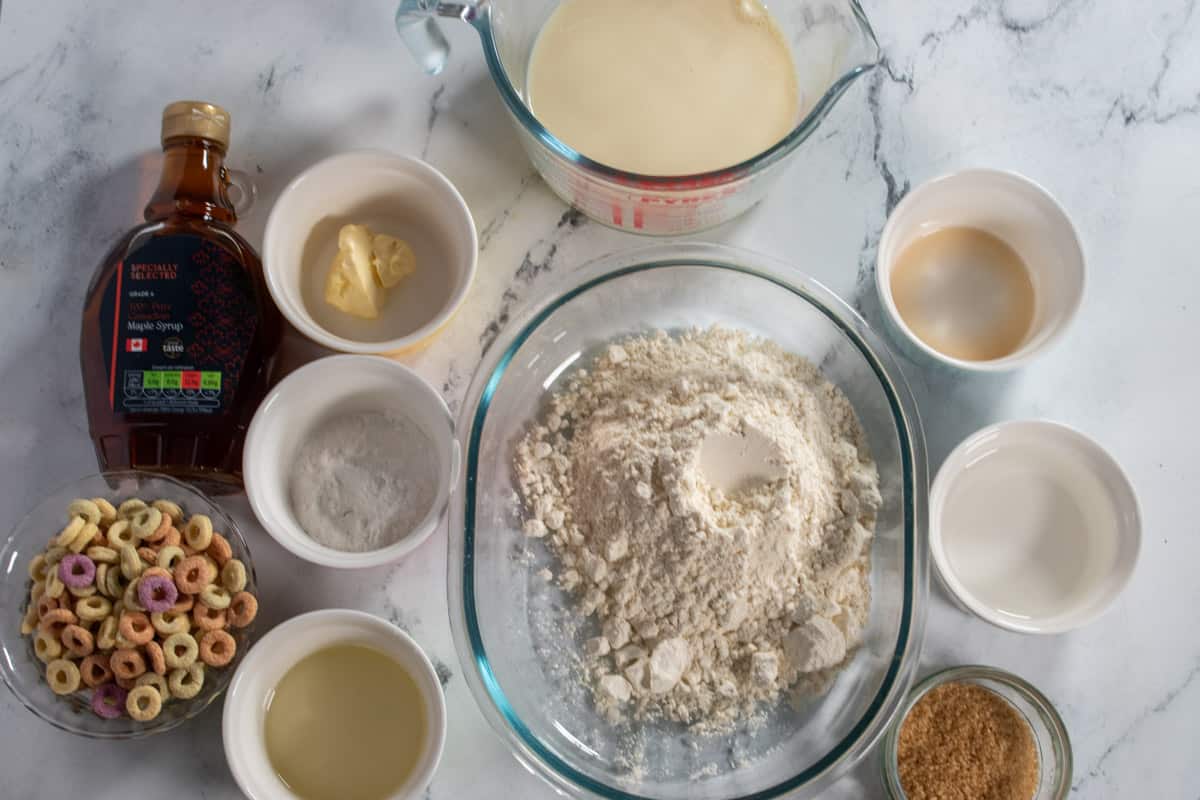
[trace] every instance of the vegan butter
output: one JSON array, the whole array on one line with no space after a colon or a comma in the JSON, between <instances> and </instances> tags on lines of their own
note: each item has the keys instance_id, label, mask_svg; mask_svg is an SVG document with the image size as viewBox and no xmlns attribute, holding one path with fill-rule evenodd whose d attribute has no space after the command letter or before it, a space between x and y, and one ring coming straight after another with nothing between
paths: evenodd
<instances>
[{"instance_id":1,"label":"vegan butter","mask_svg":"<svg viewBox=\"0 0 1200 800\"><path fill-rule=\"evenodd\" d=\"M340 229L338 237L338 251L331 264L325 288L325 301L344 312L363 319L377 319L387 297L387 292L416 270L415 257L410 246L402 240L383 234L375 234L364 225L348 224Z\"/></svg>"}]
</instances>

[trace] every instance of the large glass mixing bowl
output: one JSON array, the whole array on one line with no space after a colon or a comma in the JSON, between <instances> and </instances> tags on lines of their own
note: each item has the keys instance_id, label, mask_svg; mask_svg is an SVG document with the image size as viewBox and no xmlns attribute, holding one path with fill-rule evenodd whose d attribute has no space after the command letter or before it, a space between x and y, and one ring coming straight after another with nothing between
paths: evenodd
<instances>
[{"instance_id":1,"label":"large glass mixing bowl","mask_svg":"<svg viewBox=\"0 0 1200 800\"><path fill-rule=\"evenodd\" d=\"M747 252L711 245L666 245L604 258L576 271L514 318L486 355L468 390L459 422L467 451L457 495L451 504L448 591L455 642L467 682L486 718L528 768L571 796L657 800L810 797L851 767L884 731L905 696L918 661L927 595L926 511L927 475L923 436L913 400L893 358L864 322L832 293L787 265ZM557 624L574 613L568 597L536 573L553 561L541 540L524 537L512 465L516 444L564 378L613 340L654 329L676 330L716 324L740 328L810 359L851 401L862 423L879 472L883 502L871 550L872 600L864 644L827 692L798 709L783 701L769 710L764 728L741 728L725 736L697 737L669 723L611 725L598 714L565 655L582 646Z\"/></svg>"},{"instance_id":2,"label":"large glass mixing bowl","mask_svg":"<svg viewBox=\"0 0 1200 800\"><path fill-rule=\"evenodd\" d=\"M434 20L438 16L459 18L471 24L478 32L491 76L507 108L532 163L556 194L595 220L615 228L650 235L686 234L715 226L740 215L762 199L802 144L814 131L848 87L879 62L880 48L858 0L770 0L766 3L792 49L796 69L800 114L793 129L774 146L741 163L707 173L679 176L647 176L623 171L589 159L553 135L530 112L526 82L529 62L539 31L562 0L402 0L395 19L398 31L421 66L430 74L442 71L450 49Z\"/></svg>"}]
</instances>

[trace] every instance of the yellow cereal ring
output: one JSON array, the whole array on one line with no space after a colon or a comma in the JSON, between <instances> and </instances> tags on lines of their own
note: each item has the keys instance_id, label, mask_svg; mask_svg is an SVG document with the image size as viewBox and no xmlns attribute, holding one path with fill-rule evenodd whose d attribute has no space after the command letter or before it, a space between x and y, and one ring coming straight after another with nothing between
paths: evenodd
<instances>
[{"instance_id":1,"label":"yellow cereal ring","mask_svg":"<svg viewBox=\"0 0 1200 800\"><path fill-rule=\"evenodd\" d=\"M83 659L79 667L83 683L89 687L94 688L110 681L114 677L109 665L109 655L102 653L94 653Z\"/></svg>"},{"instance_id":2,"label":"yellow cereal ring","mask_svg":"<svg viewBox=\"0 0 1200 800\"><path fill-rule=\"evenodd\" d=\"M32 559L28 566L28 574L31 580L37 582L46 580L47 572L44 554L39 554Z\"/></svg>"},{"instance_id":3,"label":"yellow cereal ring","mask_svg":"<svg viewBox=\"0 0 1200 800\"><path fill-rule=\"evenodd\" d=\"M189 667L194 664L199 654L199 646L195 638L188 633L175 633L166 638L162 645L166 666L173 670Z\"/></svg>"},{"instance_id":4,"label":"yellow cereal ring","mask_svg":"<svg viewBox=\"0 0 1200 800\"><path fill-rule=\"evenodd\" d=\"M149 671L161 676L166 674L167 668L166 669L165 654L161 645L156 641L152 640L144 645L145 656L147 658Z\"/></svg>"},{"instance_id":5,"label":"yellow cereal ring","mask_svg":"<svg viewBox=\"0 0 1200 800\"><path fill-rule=\"evenodd\" d=\"M74 515L53 541L54 545L58 547L65 548L69 546L83 530L88 522L82 517Z\"/></svg>"},{"instance_id":6,"label":"yellow cereal ring","mask_svg":"<svg viewBox=\"0 0 1200 800\"><path fill-rule=\"evenodd\" d=\"M94 637L89 631L77 624L65 626L61 635L61 644L72 657L83 658L91 654L94 649Z\"/></svg>"},{"instance_id":7,"label":"yellow cereal ring","mask_svg":"<svg viewBox=\"0 0 1200 800\"><path fill-rule=\"evenodd\" d=\"M157 565L168 570L173 570L186 556L182 548L175 545L168 545L163 547L158 551L157 560Z\"/></svg>"},{"instance_id":8,"label":"yellow cereal ring","mask_svg":"<svg viewBox=\"0 0 1200 800\"><path fill-rule=\"evenodd\" d=\"M213 538L213 528L211 520L207 515L196 514L189 519L182 531L183 538L187 545L198 552L206 550L211 545Z\"/></svg>"},{"instance_id":9,"label":"yellow cereal ring","mask_svg":"<svg viewBox=\"0 0 1200 800\"><path fill-rule=\"evenodd\" d=\"M76 499L69 504L67 510L68 518L77 517L82 517L88 524L98 525L102 517L102 513L97 504L90 500L82 499Z\"/></svg>"},{"instance_id":10,"label":"yellow cereal ring","mask_svg":"<svg viewBox=\"0 0 1200 800\"><path fill-rule=\"evenodd\" d=\"M158 509L147 507L137 511L130 518L130 527L135 537L139 540L156 533L164 515Z\"/></svg>"},{"instance_id":11,"label":"yellow cereal ring","mask_svg":"<svg viewBox=\"0 0 1200 800\"><path fill-rule=\"evenodd\" d=\"M142 654L135 649L116 649L110 657L110 667L117 678L122 678L131 681L146 671L146 664Z\"/></svg>"},{"instance_id":12,"label":"yellow cereal ring","mask_svg":"<svg viewBox=\"0 0 1200 800\"><path fill-rule=\"evenodd\" d=\"M108 571L111 567L119 570L119 566L115 566L107 563L97 563L94 584L102 596L107 596L105 583L106 583Z\"/></svg>"},{"instance_id":13,"label":"yellow cereal ring","mask_svg":"<svg viewBox=\"0 0 1200 800\"><path fill-rule=\"evenodd\" d=\"M49 662L46 671L46 679L52 691L59 695L66 695L79 690L81 678L80 671L73 661L65 659L57 659Z\"/></svg>"},{"instance_id":14,"label":"yellow cereal ring","mask_svg":"<svg viewBox=\"0 0 1200 800\"><path fill-rule=\"evenodd\" d=\"M201 691L204 681L204 673L203 664L194 663L186 668L174 669L168 676L168 686L172 696L179 699L189 699L194 697Z\"/></svg>"},{"instance_id":15,"label":"yellow cereal ring","mask_svg":"<svg viewBox=\"0 0 1200 800\"><path fill-rule=\"evenodd\" d=\"M213 532L212 541L206 552L216 563L219 568L230 560L233 556L232 548L228 540L219 533Z\"/></svg>"},{"instance_id":16,"label":"yellow cereal ring","mask_svg":"<svg viewBox=\"0 0 1200 800\"><path fill-rule=\"evenodd\" d=\"M63 648L59 638L49 633L39 630L34 637L33 643L35 654L43 663L48 663L57 658L62 654Z\"/></svg>"},{"instance_id":17,"label":"yellow cereal ring","mask_svg":"<svg viewBox=\"0 0 1200 800\"><path fill-rule=\"evenodd\" d=\"M109 527L106 533L106 537L108 542L108 546L118 550L122 547L126 545L136 546L138 540L134 533L131 525L129 521L125 519L120 519Z\"/></svg>"},{"instance_id":18,"label":"yellow cereal ring","mask_svg":"<svg viewBox=\"0 0 1200 800\"><path fill-rule=\"evenodd\" d=\"M162 696L154 686L137 686L135 681L134 688L128 692L126 700L126 709L130 717L136 721L149 721L157 717L161 710L162 704Z\"/></svg>"},{"instance_id":19,"label":"yellow cereal ring","mask_svg":"<svg viewBox=\"0 0 1200 800\"><path fill-rule=\"evenodd\" d=\"M198 602L193 608L192 613L193 622L197 628L204 631L222 629L227 626L228 610L213 609Z\"/></svg>"},{"instance_id":20,"label":"yellow cereal ring","mask_svg":"<svg viewBox=\"0 0 1200 800\"><path fill-rule=\"evenodd\" d=\"M179 633L189 633L191 624L186 613L177 612L172 610L163 612L155 612L150 615L152 625L159 634L166 637Z\"/></svg>"},{"instance_id":21,"label":"yellow cereal ring","mask_svg":"<svg viewBox=\"0 0 1200 800\"><path fill-rule=\"evenodd\" d=\"M122 597L124 592L125 587L122 582L123 576L119 568L111 568L106 576L104 589L106 594L113 599L118 599Z\"/></svg>"},{"instance_id":22,"label":"yellow cereal ring","mask_svg":"<svg viewBox=\"0 0 1200 800\"><path fill-rule=\"evenodd\" d=\"M218 610L223 610L229 607L231 600L231 596L229 592L222 587L215 584L211 584L204 587L199 594L199 601L210 608Z\"/></svg>"},{"instance_id":23,"label":"yellow cereal ring","mask_svg":"<svg viewBox=\"0 0 1200 800\"><path fill-rule=\"evenodd\" d=\"M107 499L101 498L92 498L91 502L95 504L100 513L99 525L106 526L111 524L117 519L118 511Z\"/></svg>"},{"instance_id":24,"label":"yellow cereal ring","mask_svg":"<svg viewBox=\"0 0 1200 800\"><path fill-rule=\"evenodd\" d=\"M213 630L205 633L201 638L199 645L199 656L201 661L207 665L214 667L222 667L228 664L233 658L236 652L236 643L233 637L225 630Z\"/></svg>"},{"instance_id":25,"label":"yellow cereal ring","mask_svg":"<svg viewBox=\"0 0 1200 800\"><path fill-rule=\"evenodd\" d=\"M79 620L71 610L64 608L59 608L47 612L45 615L41 616L38 627L39 631L47 632L57 638L61 638L62 631L68 625L77 624Z\"/></svg>"},{"instance_id":26,"label":"yellow cereal ring","mask_svg":"<svg viewBox=\"0 0 1200 800\"><path fill-rule=\"evenodd\" d=\"M58 575L57 570L53 570L49 575L46 582L45 596L55 599L62 598L66 590L66 586Z\"/></svg>"},{"instance_id":27,"label":"yellow cereal ring","mask_svg":"<svg viewBox=\"0 0 1200 800\"><path fill-rule=\"evenodd\" d=\"M23 615L20 630L22 636L26 636L32 634L37 630L38 617L37 606L33 603L28 603Z\"/></svg>"},{"instance_id":28,"label":"yellow cereal ring","mask_svg":"<svg viewBox=\"0 0 1200 800\"><path fill-rule=\"evenodd\" d=\"M258 610L258 601L250 592L243 591L234 595L227 613L230 625L237 628L247 627L255 618Z\"/></svg>"},{"instance_id":29,"label":"yellow cereal ring","mask_svg":"<svg viewBox=\"0 0 1200 800\"><path fill-rule=\"evenodd\" d=\"M102 651L108 651L113 650L116 646L116 637L118 630L118 616L108 616L101 621L100 626L95 637L97 648Z\"/></svg>"},{"instance_id":30,"label":"yellow cereal ring","mask_svg":"<svg viewBox=\"0 0 1200 800\"><path fill-rule=\"evenodd\" d=\"M162 703L168 701L171 696L165 675L149 671L135 679L135 687L146 686L152 687L159 693Z\"/></svg>"},{"instance_id":31,"label":"yellow cereal ring","mask_svg":"<svg viewBox=\"0 0 1200 800\"><path fill-rule=\"evenodd\" d=\"M84 587L68 587L68 591L70 595L77 599L87 598L96 595L98 590L95 584L90 584Z\"/></svg>"},{"instance_id":32,"label":"yellow cereal ring","mask_svg":"<svg viewBox=\"0 0 1200 800\"><path fill-rule=\"evenodd\" d=\"M145 613L137 611L128 611L120 617L118 628L119 634L124 637L126 641L139 645L144 645L155 637L155 631Z\"/></svg>"},{"instance_id":33,"label":"yellow cereal ring","mask_svg":"<svg viewBox=\"0 0 1200 800\"><path fill-rule=\"evenodd\" d=\"M144 611L145 609L140 603L138 596L138 587L140 582L140 578L136 578L127 584L121 598L122 605L126 609L136 611Z\"/></svg>"},{"instance_id":34,"label":"yellow cereal ring","mask_svg":"<svg viewBox=\"0 0 1200 800\"><path fill-rule=\"evenodd\" d=\"M84 526L76 537L67 547L73 553L80 553L92 545L93 543L100 534L100 528L95 524L89 522Z\"/></svg>"},{"instance_id":35,"label":"yellow cereal ring","mask_svg":"<svg viewBox=\"0 0 1200 800\"><path fill-rule=\"evenodd\" d=\"M121 503L118 507L118 517L122 519L127 519L138 511L147 507L145 502L137 498L131 498Z\"/></svg>"},{"instance_id":36,"label":"yellow cereal ring","mask_svg":"<svg viewBox=\"0 0 1200 800\"><path fill-rule=\"evenodd\" d=\"M237 559L229 559L221 569L220 578L222 586L231 594L235 594L244 590L247 582L247 572L244 563Z\"/></svg>"},{"instance_id":37,"label":"yellow cereal ring","mask_svg":"<svg viewBox=\"0 0 1200 800\"><path fill-rule=\"evenodd\" d=\"M170 519L173 525L178 525L183 519L183 512L180 506L172 501L164 499L152 501L151 505Z\"/></svg>"},{"instance_id":38,"label":"yellow cereal ring","mask_svg":"<svg viewBox=\"0 0 1200 800\"><path fill-rule=\"evenodd\" d=\"M44 554L45 562L48 573L52 571L52 567L56 566L63 557L69 552L65 546L54 545L48 548Z\"/></svg>"},{"instance_id":39,"label":"yellow cereal ring","mask_svg":"<svg viewBox=\"0 0 1200 800\"><path fill-rule=\"evenodd\" d=\"M103 620L111 614L112 604L110 600L98 595L78 600L75 605L75 613L80 620L94 622Z\"/></svg>"},{"instance_id":40,"label":"yellow cereal ring","mask_svg":"<svg viewBox=\"0 0 1200 800\"><path fill-rule=\"evenodd\" d=\"M161 542L173 528L172 518L163 511L158 527L148 535L143 538L143 542L153 544Z\"/></svg>"},{"instance_id":41,"label":"yellow cereal ring","mask_svg":"<svg viewBox=\"0 0 1200 800\"><path fill-rule=\"evenodd\" d=\"M119 563L119 555L118 551L107 546L93 546L86 549L86 554L94 562L98 564L114 564Z\"/></svg>"},{"instance_id":42,"label":"yellow cereal ring","mask_svg":"<svg viewBox=\"0 0 1200 800\"><path fill-rule=\"evenodd\" d=\"M31 584L30 591L30 599L31 603L36 603L41 597L45 595L46 587L46 581L36 581Z\"/></svg>"}]
</instances>

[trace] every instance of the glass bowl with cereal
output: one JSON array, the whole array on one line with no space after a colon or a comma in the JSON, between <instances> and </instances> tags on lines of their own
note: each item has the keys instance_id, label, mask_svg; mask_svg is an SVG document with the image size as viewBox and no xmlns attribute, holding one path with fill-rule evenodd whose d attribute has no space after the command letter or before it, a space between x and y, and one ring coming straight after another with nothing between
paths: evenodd
<instances>
[{"instance_id":1,"label":"glass bowl with cereal","mask_svg":"<svg viewBox=\"0 0 1200 800\"><path fill-rule=\"evenodd\" d=\"M62 487L39 503L16 527L0 551L0 608L10 618L0 625L0 678L32 713L62 730L94 738L114 739L137 738L169 730L197 715L222 694L253 637L257 607L255 575L248 548L235 522L204 494L172 478L145 472L127 471L92 475Z\"/></svg>"}]
</instances>

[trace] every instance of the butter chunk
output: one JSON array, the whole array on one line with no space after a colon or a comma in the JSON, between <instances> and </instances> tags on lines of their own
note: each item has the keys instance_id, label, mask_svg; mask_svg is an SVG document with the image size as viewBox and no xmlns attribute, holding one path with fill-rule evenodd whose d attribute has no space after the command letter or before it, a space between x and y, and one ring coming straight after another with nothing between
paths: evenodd
<instances>
[{"instance_id":1,"label":"butter chunk","mask_svg":"<svg viewBox=\"0 0 1200 800\"><path fill-rule=\"evenodd\" d=\"M351 224L342 227L338 236L338 251L331 265L325 288L325 300L343 312L365 319L376 319L385 299L385 295L373 265L371 233L365 226Z\"/></svg>"},{"instance_id":2,"label":"butter chunk","mask_svg":"<svg viewBox=\"0 0 1200 800\"><path fill-rule=\"evenodd\" d=\"M383 234L376 234L372 239L372 247L375 271L380 284L387 289L393 288L402 280L415 272L416 268L415 256L411 248L405 241Z\"/></svg>"}]
</instances>

